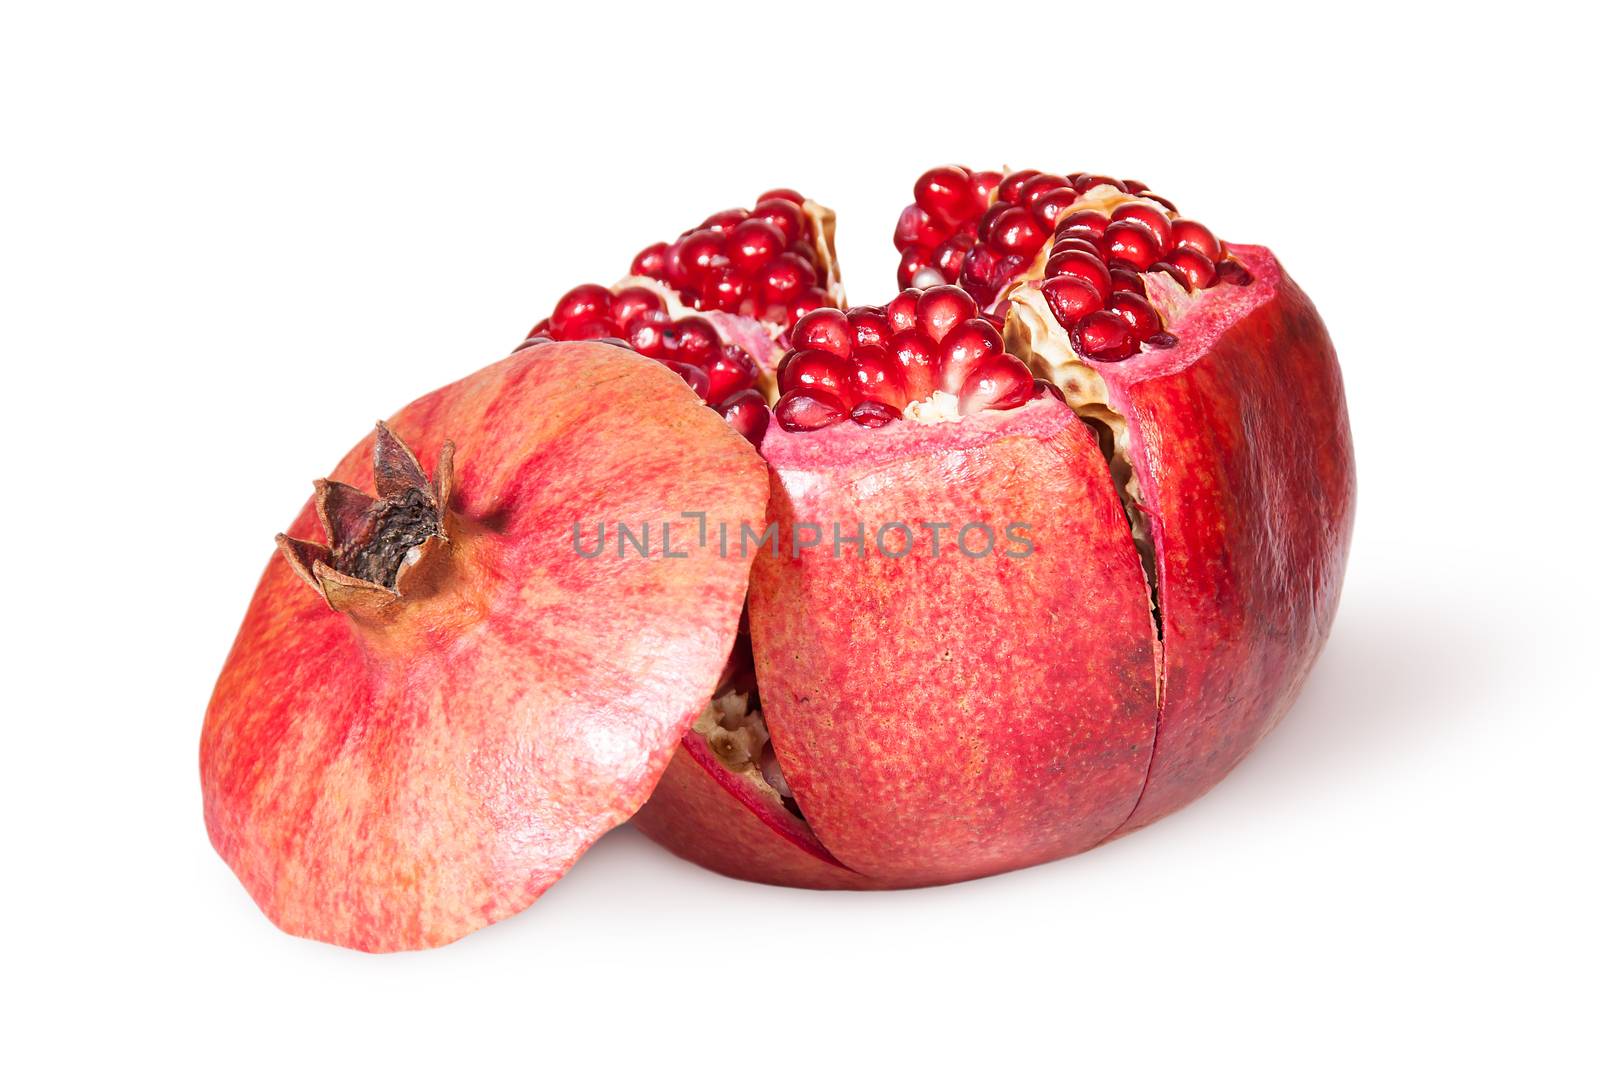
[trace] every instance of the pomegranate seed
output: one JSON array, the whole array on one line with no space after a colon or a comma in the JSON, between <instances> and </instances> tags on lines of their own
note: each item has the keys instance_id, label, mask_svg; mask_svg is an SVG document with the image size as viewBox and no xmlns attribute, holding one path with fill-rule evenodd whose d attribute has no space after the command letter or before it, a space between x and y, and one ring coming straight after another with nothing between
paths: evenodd
<instances>
[{"instance_id":1,"label":"pomegranate seed","mask_svg":"<svg viewBox=\"0 0 1600 1070\"><path fill-rule=\"evenodd\" d=\"M663 355L665 347L665 333L672 323L669 313L664 310L647 310L632 317L626 329L628 341L638 351L647 356L658 357Z\"/></svg>"},{"instance_id":2,"label":"pomegranate seed","mask_svg":"<svg viewBox=\"0 0 1600 1070\"><path fill-rule=\"evenodd\" d=\"M904 374L898 362L882 346L864 346L856 350L849 364L853 396L858 399L872 399L899 408L906 403Z\"/></svg>"},{"instance_id":3,"label":"pomegranate seed","mask_svg":"<svg viewBox=\"0 0 1600 1070\"><path fill-rule=\"evenodd\" d=\"M989 359L970 371L960 389L960 412L965 415L988 409L1011 409L1026 403L1034 394L1034 379L1019 358L1002 352L998 357Z\"/></svg>"},{"instance_id":4,"label":"pomegranate seed","mask_svg":"<svg viewBox=\"0 0 1600 1070\"><path fill-rule=\"evenodd\" d=\"M1235 285L1250 285L1253 281L1253 276L1242 264L1235 260L1227 259L1216 263L1216 269L1219 280Z\"/></svg>"},{"instance_id":5,"label":"pomegranate seed","mask_svg":"<svg viewBox=\"0 0 1600 1070\"><path fill-rule=\"evenodd\" d=\"M607 288L594 284L585 284L573 288L559 299L550 318L550 325L564 337L570 324L578 320L591 318L606 319L610 314L612 295Z\"/></svg>"},{"instance_id":6,"label":"pomegranate seed","mask_svg":"<svg viewBox=\"0 0 1600 1070\"><path fill-rule=\"evenodd\" d=\"M930 253L920 248L913 247L904 250L897 272L897 280L902 289L920 285L920 278L929 272L940 275L940 281L946 281L938 269L932 266Z\"/></svg>"},{"instance_id":7,"label":"pomegranate seed","mask_svg":"<svg viewBox=\"0 0 1600 1070\"><path fill-rule=\"evenodd\" d=\"M1063 178L1056 175L1041 173L1029 179L1017 188L1016 204L1031 210L1039 199L1050 191L1064 188L1071 189L1070 184Z\"/></svg>"},{"instance_id":8,"label":"pomegranate seed","mask_svg":"<svg viewBox=\"0 0 1600 1070\"><path fill-rule=\"evenodd\" d=\"M699 317L687 317L672 323L663 330L662 350L665 358L700 366L710 360L721 348L720 338L709 322Z\"/></svg>"},{"instance_id":9,"label":"pomegranate seed","mask_svg":"<svg viewBox=\"0 0 1600 1070\"><path fill-rule=\"evenodd\" d=\"M860 403L852 410L850 418L856 423L869 428L881 427L901 417L900 408L875 400L867 400Z\"/></svg>"},{"instance_id":10,"label":"pomegranate seed","mask_svg":"<svg viewBox=\"0 0 1600 1070\"><path fill-rule=\"evenodd\" d=\"M1153 347L1165 349L1174 347L1177 343L1177 338L1169 333L1161 332L1146 340L1146 344Z\"/></svg>"},{"instance_id":11,"label":"pomegranate seed","mask_svg":"<svg viewBox=\"0 0 1600 1070\"><path fill-rule=\"evenodd\" d=\"M790 301L785 323L791 326L806 314L829 306L829 295L821 288L813 286L801 292L797 297Z\"/></svg>"},{"instance_id":12,"label":"pomegranate seed","mask_svg":"<svg viewBox=\"0 0 1600 1070\"><path fill-rule=\"evenodd\" d=\"M942 338L939 375L940 389L950 393L958 393L974 368L995 358L1005 355L1003 342L1000 334L991 323L980 318L971 318L950 329Z\"/></svg>"},{"instance_id":13,"label":"pomegranate seed","mask_svg":"<svg viewBox=\"0 0 1600 1070\"><path fill-rule=\"evenodd\" d=\"M784 237L786 244L792 244L806 234L804 218L799 207L790 201L775 199L759 202L751 212L749 218L767 223L775 227Z\"/></svg>"},{"instance_id":14,"label":"pomegranate seed","mask_svg":"<svg viewBox=\"0 0 1600 1070\"><path fill-rule=\"evenodd\" d=\"M1132 270L1120 268L1113 268L1109 272L1112 282L1113 291L1135 293L1141 296L1147 296L1147 288L1140 274Z\"/></svg>"},{"instance_id":15,"label":"pomegranate seed","mask_svg":"<svg viewBox=\"0 0 1600 1070\"><path fill-rule=\"evenodd\" d=\"M1070 327L1087 314L1100 310L1105 304L1105 297L1087 280L1073 275L1065 275L1045 280L1041 285L1040 289L1057 321L1064 327Z\"/></svg>"},{"instance_id":16,"label":"pomegranate seed","mask_svg":"<svg viewBox=\"0 0 1600 1070\"><path fill-rule=\"evenodd\" d=\"M718 409L723 418L750 442L758 447L770 421L770 411L760 393L752 389L746 389L729 396Z\"/></svg>"},{"instance_id":17,"label":"pomegranate seed","mask_svg":"<svg viewBox=\"0 0 1600 1070\"><path fill-rule=\"evenodd\" d=\"M641 287L626 287L616 293L611 302L611 319L620 327L625 328L636 316L648 311L664 311L665 307L662 297L654 291Z\"/></svg>"},{"instance_id":18,"label":"pomegranate seed","mask_svg":"<svg viewBox=\"0 0 1600 1070\"><path fill-rule=\"evenodd\" d=\"M665 280L667 272L667 243L659 242L646 248L636 255L630 269L631 274Z\"/></svg>"},{"instance_id":19,"label":"pomegranate seed","mask_svg":"<svg viewBox=\"0 0 1600 1070\"><path fill-rule=\"evenodd\" d=\"M1124 203L1113 210L1111 217L1113 223L1120 222L1136 223L1146 228L1155 239L1161 252L1164 253L1172 247L1171 223L1160 209L1151 204L1137 201Z\"/></svg>"},{"instance_id":20,"label":"pomegranate seed","mask_svg":"<svg viewBox=\"0 0 1600 1070\"><path fill-rule=\"evenodd\" d=\"M897 333L915 329L917 325L917 309L921 292L914 290L905 290L890 301L885 310L891 331Z\"/></svg>"},{"instance_id":21,"label":"pomegranate seed","mask_svg":"<svg viewBox=\"0 0 1600 1070\"><path fill-rule=\"evenodd\" d=\"M1007 204L1015 204L1019 197L1021 188L1024 184L1040 174L1038 170L1026 169L1011 173L1003 179L998 187L997 200Z\"/></svg>"},{"instance_id":22,"label":"pomegranate seed","mask_svg":"<svg viewBox=\"0 0 1600 1070\"><path fill-rule=\"evenodd\" d=\"M948 282L959 278L962 265L973 243L972 236L965 234L959 234L940 244L935 250L933 256L933 263L941 275L941 282Z\"/></svg>"},{"instance_id":23,"label":"pomegranate seed","mask_svg":"<svg viewBox=\"0 0 1600 1070\"><path fill-rule=\"evenodd\" d=\"M736 393L754 386L759 375L759 369L754 360L745 350L737 346L727 345L710 361L703 367L709 380L708 400L715 406Z\"/></svg>"},{"instance_id":24,"label":"pomegranate seed","mask_svg":"<svg viewBox=\"0 0 1600 1070\"><path fill-rule=\"evenodd\" d=\"M1002 181L1003 177L998 171L971 172L971 178L973 193L979 204L986 204Z\"/></svg>"},{"instance_id":25,"label":"pomegranate seed","mask_svg":"<svg viewBox=\"0 0 1600 1070\"><path fill-rule=\"evenodd\" d=\"M798 206L803 206L806 200L803 195L790 188L778 188L762 193L757 199L757 203L773 200L787 201Z\"/></svg>"},{"instance_id":26,"label":"pomegranate seed","mask_svg":"<svg viewBox=\"0 0 1600 1070\"><path fill-rule=\"evenodd\" d=\"M998 201L986 209L980 218L976 230L976 240L987 244L993 240L996 224L1000 217L1014 206L1002 201Z\"/></svg>"},{"instance_id":27,"label":"pomegranate seed","mask_svg":"<svg viewBox=\"0 0 1600 1070\"><path fill-rule=\"evenodd\" d=\"M1105 251L1108 257L1126 261L1134 270L1143 271L1162 257L1162 251L1158 238L1142 224L1131 220L1112 222L1104 234Z\"/></svg>"},{"instance_id":28,"label":"pomegranate seed","mask_svg":"<svg viewBox=\"0 0 1600 1070\"><path fill-rule=\"evenodd\" d=\"M1003 280L1003 259L987 246L976 246L968 254L963 262L960 280L962 287L986 304L994 298Z\"/></svg>"},{"instance_id":29,"label":"pomegranate seed","mask_svg":"<svg viewBox=\"0 0 1600 1070\"><path fill-rule=\"evenodd\" d=\"M907 397L911 399L925 399L933 394L935 387L934 369L937 363L938 353L936 346L925 336L914 330L906 330L894 334L890 339L888 349L901 368Z\"/></svg>"},{"instance_id":30,"label":"pomegranate seed","mask_svg":"<svg viewBox=\"0 0 1600 1070\"><path fill-rule=\"evenodd\" d=\"M609 320L598 316L590 316L584 318L572 320L557 330L556 337L561 340L568 341L597 340L611 335L614 329Z\"/></svg>"},{"instance_id":31,"label":"pomegranate seed","mask_svg":"<svg viewBox=\"0 0 1600 1070\"><path fill-rule=\"evenodd\" d=\"M804 387L821 389L835 395L844 395L851 377L844 359L833 353L819 349L804 349L796 351L785 363L779 378L780 390L786 394L791 390Z\"/></svg>"},{"instance_id":32,"label":"pomegranate seed","mask_svg":"<svg viewBox=\"0 0 1600 1070\"><path fill-rule=\"evenodd\" d=\"M1174 249L1166 261L1183 273L1193 289L1203 289L1212 285L1216 280L1216 268L1211 259L1193 247L1181 246Z\"/></svg>"},{"instance_id":33,"label":"pomegranate seed","mask_svg":"<svg viewBox=\"0 0 1600 1070\"><path fill-rule=\"evenodd\" d=\"M858 346L885 345L892 332L887 315L883 309L873 306L859 306L850 310L846 315L847 320L854 332L854 344Z\"/></svg>"},{"instance_id":34,"label":"pomegranate seed","mask_svg":"<svg viewBox=\"0 0 1600 1070\"><path fill-rule=\"evenodd\" d=\"M1147 272L1152 274L1159 272L1167 274L1179 283L1185 291L1189 291L1191 287L1189 276L1171 263L1163 261L1152 265Z\"/></svg>"},{"instance_id":35,"label":"pomegranate seed","mask_svg":"<svg viewBox=\"0 0 1600 1070\"><path fill-rule=\"evenodd\" d=\"M746 279L728 262L711 267L705 279L701 299L701 306L728 312L740 312L746 300L749 287Z\"/></svg>"},{"instance_id":36,"label":"pomegranate seed","mask_svg":"<svg viewBox=\"0 0 1600 1070\"><path fill-rule=\"evenodd\" d=\"M664 360L659 362L678 374L703 401L709 399L710 389L709 378L704 370L689 364L672 360Z\"/></svg>"},{"instance_id":37,"label":"pomegranate seed","mask_svg":"<svg viewBox=\"0 0 1600 1070\"><path fill-rule=\"evenodd\" d=\"M832 425L845 417L845 406L837 396L826 391L803 388L786 394L779 400L774 414L783 428L792 432L817 430Z\"/></svg>"},{"instance_id":38,"label":"pomegranate seed","mask_svg":"<svg viewBox=\"0 0 1600 1070\"><path fill-rule=\"evenodd\" d=\"M802 291L815 286L817 281L815 269L806 260L792 252L785 252L773 260L763 275L764 295L769 303L785 305Z\"/></svg>"},{"instance_id":39,"label":"pomegranate seed","mask_svg":"<svg viewBox=\"0 0 1600 1070\"><path fill-rule=\"evenodd\" d=\"M1102 235L1087 227L1081 226L1075 226L1066 228L1057 228L1054 240L1056 244L1067 242L1079 242L1087 247L1086 251L1091 250L1096 258L1103 258L1104 252Z\"/></svg>"},{"instance_id":40,"label":"pomegranate seed","mask_svg":"<svg viewBox=\"0 0 1600 1070\"><path fill-rule=\"evenodd\" d=\"M1031 209L1036 218L1047 228L1053 228L1077 199L1077 194L1068 186L1047 191L1033 201Z\"/></svg>"},{"instance_id":41,"label":"pomegranate seed","mask_svg":"<svg viewBox=\"0 0 1600 1070\"><path fill-rule=\"evenodd\" d=\"M710 216L696 229L723 232L729 231L749 217L749 213L742 209L735 208L721 211Z\"/></svg>"},{"instance_id":42,"label":"pomegranate seed","mask_svg":"<svg viewBox=\"0 0 1600 1070\"><path fill-rule=\"evenodd\" d=\"M1124 360L1137 353L1139 345L1131 327L1117 314L1109 311L1098 311L1088 315L1072 328L1071 340L1078 353L1088 359L1111 362Z\"/></svg>"},{"instance_id":43,"label":"pomegranate seed","mask_svg":"<svg viewBox=\"0 0 1600 1070\"><path fill-rule=\"evenodd\" d=\"M1094 285L1102 300L1111 292L1111 281L1109 271L1104 263L1096 257L1084 252L1074 249L1055 254L1050 259L1057 277L1072 276L1080 278Z\"/></svg>"},{"instance_id":44,"label":"pomegranate seed","mask_svg":"<svg viewBox=\"0 0 1600 1070\"><path fill-rule=\"evenodd\" d=\"M1056 232L1058 237L1068 236L1063 232L1077 228L1085 228L1092 231L1096 236L1103 235L1110 223L1110 219L1103 213L1091 210L1080 210L1068 214L1058 221Z\"/></svg>"},{"instance_id":45,"label":"pomegranate seed","mask_svg":"<svg viewBox=\"0 0 1600 1070\"><path fill-rule=\"evenodd\" d=\"M1112 294L1106 305L1107 309L1122 318L1132 330L1137 340L1143 341L1161 332L1162 324L1159 314L1145 297L1129 292L1119 291Z\"/></svg>"},{"instance_id":46,"label":"pomegranate seed","mask_svg":"<svg viewBox=\"0 0 1600 1070\"><path fill-rule=\"evenodd\" d=\"M1102 253L1099 244L1087 238L1075 236L1055 239L1051 249L1051 260L1059 254L1074 250L1085 253L1097 259L1101 259Z\"/></svg>"},{"instance_id":47,"label":"pomegranate seed","mask_svg":"<svg viewBox=\"0 0 1600 1070\"><path fill-rule=\"evenodd\" d=\"M942 342L946 334L958 324L977 316L977 305L969 294L956 286L940 286L923 291L917 302L916 313L921 329L936 343Z\"/></svg>"},{"instance_id":48,"label":"pomegranate seed","mask_svg":"<svg viewBox=\"0 0 1600 1070\"><path fill-rule=\"evenodd\" d=\"M926 246L935 244L943 238L946 232L934 224L930 216L917 205L913 204L907 206L902 212L896 226L894 238L895 249L902 252L909 248Z\"/></svg>"},{"instance_id":49,"label":"pomegranate seed","mask_svg":"<svg viewBox=\"0 0 1600 1070\"><path fill-rule=\"evenodd\" d=\"M1127 192L1127 187L1119 180L1107 176L1099 175L1085 174L1079 176L1073 183L1074 188L1081 194L1097 186L1108 185L1121 192Z\"/></svg>"},{"instance_id":50,"label":"pomegranate seed","mask_svg":"<svg viewBox=\"0 0 1600 1070\"><path fill-rule=\"evenodd\" d=\"M797 321L790 333L790 345L796 349L821 349L840 357L849 357L855 333L846 314L836 309L829 308L812 311Z\"/></svg>"},{"instance_id":51,"label":"pomegranate seed","mask_svg":"<svg viewBox=\"0 0 1600 1070\"><path fill-rule=\"evenodd\" d=\"M1028 209L1019 206L1006 209L995 221L990 232L989 243L1005 254L1031 257L1043 246L1048 234Z\"/></svg>"},{"instance_id":52,"label":"pomegranate seed","mask_svg":"<svg viewBox=\"0 0 1600 1070\"><path fill-rule=\"evenodd\" d=\"M1065 394L1058 385L1044 378L1035 378L1034 383L1034 393L1035 397L1041 397L1047 392L1051 394L1059 401L1066 403Z\"/></svg>"},{"instance_id":53,"label":"pomegranate seed","mask_svg":"<svg viewBox=\"0 0 1600 1070\"><path fill-rule=\"evenodd\" d=\"M727 257L734 268L744 275L753 275L784 250L786 244L782 233L775 227L764 221L747 219L735 226L729 233L725 248Z\"/></svg>"},{"instance_id":54,"label":"pomegranate seed","mask_svg":"<svg viewBox=\"0 0 1600 1070\"><path fill-rule=\"evenodd\" d=\"M724 238L716 231L700 230L692 233L679 244L678 253L686 279L698 283L714 265L727 262L724 256Z\"/></svg>"},{"instance_id":55,"label":"pomegranate seed","mask_svg":"<svg viewBox=\"0 0 1600 1070\"><path fill-rule=\"evenodd\" d=\"M914 200L927 214L947 230L955 230L980 208L974 196L970 175L963 169L956 167L937 167L929 170L919 177L914 187Z\"/></svg>"},{"instance_id":56,"label":"pomegranate seed","mask_svg":"<svg viewBox=\"0 0 1600 1070\"><path fill-rule=\"evenodd\" d=\"M1222 251L1219 242L1208 228L1194 220L1179 218L1171 222L1171 233L1174 246L1181 249L1191 249L1199 253L1209 260L1214 261L1220 257Z\"/></svg>"}]
</instances>

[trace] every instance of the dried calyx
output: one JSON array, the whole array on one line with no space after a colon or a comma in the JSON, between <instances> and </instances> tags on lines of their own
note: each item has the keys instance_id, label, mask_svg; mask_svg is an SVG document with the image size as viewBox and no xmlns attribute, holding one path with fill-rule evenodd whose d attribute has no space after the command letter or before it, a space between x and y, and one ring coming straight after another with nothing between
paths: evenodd
<instances>
[{"instance_id":1,"label":"dried calyx","mask_svg":"<svg viewBox=\"0 0 1600 1070\"><path fill-rule=\"evenodd\" d=\"M330 607L343 612L381 610L403 598L427 562L450 541L448 505L453 479L453 443L445 441L430 483L412 452L380 421L377 426L374 448L374 497L344 482L316 480L315 507L327 537L327 545L278 534L276 543L292 568L323 597Z\"/></svg>"}]
</instances>

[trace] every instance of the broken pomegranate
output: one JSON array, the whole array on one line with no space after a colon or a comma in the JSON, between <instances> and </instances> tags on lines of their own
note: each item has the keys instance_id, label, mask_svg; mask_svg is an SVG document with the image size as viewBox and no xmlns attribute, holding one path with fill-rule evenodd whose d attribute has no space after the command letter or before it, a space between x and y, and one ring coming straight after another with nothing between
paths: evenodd
<instances>
[{"instance_id":1,"label":"broken pomegranate","mask_svg":"<svg viewBox=\"0 0 1600 1070\"><path fill-rule=\"evenodd\" d=\"M740 722L759 720L769 753L758 764L729 762L693 732L636 823L677 853L732 876L817 887L888 887L958 880L1063 856L1149 823L1205 793L1277 722L1297 694L1332 625L1353 521L1353 460L1337 359L1317 312L1265 248L1227 245L1139 184L1090 175L1000 174L941 168L924 175L896 233L907 290L884 307L816 312L798 321L779 371L775 421L764 438L780 552L755 557L749 606L753 664ZM981 556L930 554L933 535L976 530ZM1007 558L992 541L1002 522L1024 524L1033 553ZM881 531L922 536L923 543L877 545ZM984 313L1003 316L1003 333L986 332ZM947 313L925 314L934 294Z\"/></svg>"},{"instance_id":2,"label":"broken pomegranate","mask_svg":"<svg viewBox=\"0 0 1600 1070\"><path fill-rule=\"evenodd\" d=\"M628 818L651 791L684 732L710 699L736 633L749 564L696 548L683 509L699 510L712 525L758 523L766 500L766 473L755 453L658 364L614 346L561 342L525 351L412 403L344 458L290 528L262 578L210 702L200 745L206 823L212 842L271 920L292 933L372 951L440 945L525 908L604 832ZM643 526L651 555L575 554L577 532L621 519ZM409 447L438 460L429 480Z\"/></svg>"},{"instance_id":3,"label":"broken pomegranate","mask_svg":"<svg viewBox=\"0 0 1600 1070\"><path fill-rule=\"evenodd\" d=\"M213 841L269 915L287 930L368 949L431 946L526 907L603 831L627 818L677 854L730 876L808 888L879 889L952 882L1062 858L1152 822L1212 788L1286 712L1324 644L1337 605L1354 513L1353 458L1338 363L1318 313L1266 248L1228 244L1139 183L1097 175L942 168L924 173L896 231L901 291L885 304L845 307L832 251L832 213L784 189L641 251L620 283L572 288L508 360L416 402L379 431L371 490L361 489L368 446L350 454L280 543L217 687L201 744L207 818ZM699 553L584 554L574 525L603 518L633 522L698 517ZM441 457L430 481L401 440Z\"/></svg>"}]
</instances>

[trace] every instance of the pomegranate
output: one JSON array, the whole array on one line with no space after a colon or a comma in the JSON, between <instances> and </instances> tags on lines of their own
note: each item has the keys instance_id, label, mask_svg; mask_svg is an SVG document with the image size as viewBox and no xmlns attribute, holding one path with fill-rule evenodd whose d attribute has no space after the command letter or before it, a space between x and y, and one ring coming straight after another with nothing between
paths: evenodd
<instances>
[{"instance_id":1,"label":"pomegranate","mask_svg":"<svg viewBox=\"0 0 1600 1070\"><path fill-rule=\"evenodd\" d=\"M784 189L641 251L620 283L572 288L509 359L409 406L376 436L373 493L356 490L367 446L350 454L280 543L216 690L201 746L212 840L270 916L287 930L372 950L450 941L530 903L604 830L627 818L677 854L730 876L802 887L880 889L956 881L1061 858L1143 826L1207 792L1278 721L1298 692L1332 626L1353 522L1353 460L1338 363L1317 312L1266 248L1228 244L1139 183L1097 175L939 168L924 173L896 231L902 290L884 305L845 307L832 250L832 213ZM575 523L700 516L702 553L615 559L575 554ZM401 440L441 455L431 482Z\"/></svg>"},{"instance_id":2,"label":"pomegranate","mask_svg":"<svg viewBox=\"0 0 1600 1070\"><path fill-rule=\"evenodd\" d=\"M344 458L289 529L257 589L209 705L200 744L206 824L214 845L272 921L292 933L373 951L440 945L527 907L599 836L631 815L650 792L686 728L707 705L736 634L749 563L697 548L683 509L702 511L711 525L759 523L767 480L757 454L657 363L611 345L559 343L529 349L412 403ZM643 531L651 555L576 554L577 524L592 542L595 524L620 521ZM429 481L408 446L438 459Z\"/></svg>"},{"instance_id":3,"label":"pomegranate","mask_svg":"<svg viewBox=\"0 0 1600 1070\"><path fill-rule=\"evenodd\" d=\"M1145 825L1197 798L1223 777L1288 709L1328 635L1338 598L1354 515L1353 459L1337 359L1317 312L1265 248L1225 244L1139 184L1096 176L940 170L924 175L896 233L907 290L884 307L815 312L797 322L777 377L781 395L761 449L772 469L770 512L783 553L755 557L749 602L752 664L736 727L762 743L761 758L722 754L693 732L635 822L678 854L735 877L816 887L889 887L955 881L1063 856ZM928 546L874 545L875 533L943 522L979 528L984 556L928 556ZM1033 553L1014 561L987 540L1004 522L1025 524ZM844 552L790 552L821 518L845 538Z\"/></svg>"}]
</instances>

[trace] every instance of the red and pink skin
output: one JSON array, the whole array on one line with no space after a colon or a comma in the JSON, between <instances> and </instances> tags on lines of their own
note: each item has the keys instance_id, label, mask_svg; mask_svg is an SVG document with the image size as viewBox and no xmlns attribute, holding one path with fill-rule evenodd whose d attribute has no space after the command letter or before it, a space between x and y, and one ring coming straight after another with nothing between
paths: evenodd
<instances>
[{"instance_id":1,"label":"red and pink skin","mask_svg":"<svg viewBox=\"0 0 1600 1070\"><path fill-rule=\"evenodd\" d=\"M895 422L874 430L847 422L813 433L769 430L762 448L773 474L768 520L779 525L778 553L757 555L751 577L750 628L763 709L779 763L816 840L829 857L879 888L959 881L1057 858L1089 848L1113 833L1133 811L1144 782L1155 734L1157 653L1146 582L1096 437L1062 403L1047 395L1013 411L985 411L950 424ZM666 779L638 819L645 831L680 854L736 876L789 884L800 837L768 832L783 843L750 847L773 804L757 795L737 800L757 815L713 850L703 818L726 824L730 806L705 803L719 770L698 761L700 775ZM866 556L832 552L834 523L847 535L862 530L870 544ZM985 525L994 536L992 550L980 527L969 531L966 554L957 543L966 524ZM822 525L821 545L794 553L793 545L815 537L807 522ZM927 524L948 524L936 556Z\"/></svg>"},{"instance_id":2,"label":"red and pink skin","mask_svg":"<svg viewBox=\"0 0 1600 1070\"><path fill-rule=\"evenodd\" d=\"M1229 245L1229 251L1255 278L1249 286L1221 285L1203 292L1177 327L1178 346L1100 368L1113 407L1128 420L1131 462L1138 476L1154 546L1164 634L1164 675L1161 723L1148 788L1124 832L1144 826L1198 798L1223 778L1283 716L1299 692L1331 629L1341 590L1354 521L1355 467L1342 381L1332 342L1312 303L1265 247Z\"/></svg>"},{"instance_id":3,"label":"red and pink skin","mask_svg":"<svg viewBox=\"0 0 1600 1070\"><path fill-rule=\"evenodd\" d=\"M732 647L747 583L748 562L695 549L685 509L704 510L709 524L758 524L768 495L765 468L754 451L668 369L628 351L597 343L553 343L526 350L407 406L388 425L425 463L453 439L456 463L446 550L432 576L382 609L333 610L281 556L269 563L215 689L199 754L206 823L212 842L269 918L287 932L373 952L444 944L527 907L602 834L631 816L655 786L688 726L709 700ZM573 550L575 522L590 545L600 521L651 525L651 555L582 557ZM371 435L340 462L332 479L373 490ZM296 539L323 539L310 503L288 531ZM672 522L676 555L663 557L660 530Z\"/></svg>"},{"instance_id":4,"label":"red and pink skin","mask_svg":"<svg viewBox=\"0 0 1600 1070\"><path fill-rule=\"evenodd\" d=\"M1089 430L1050 398L940 426L897 422L873 431L848 423L797 435L773 425L762 446L773 473L769 515L788 533L797 521L906 519L1019 520L1032 523L1038 552L1028 560L834 558L827 549L755 562L749 603L757 673L774 750L809 824L778 833L759 793L732 794L714 758L678 759L639 819L646 832L680 854L733 877L814 887L889 887L954 881L1064 857L1143 826L1199 798L1239 762L1290 706L1327 638L1338 602L1354 517L1354 464L1340 373L1328 334L1312 305L1265 248L1230 246L1255 281L1202 290L1175 329L1179 345L1098 366L1112 406L1128 420L1128 448L1152 542L1164 634L1154 641L1145 580L1106 465ZM866 881L859 886L810 863L819 853Z\"/></svg>"}]
</instances>

